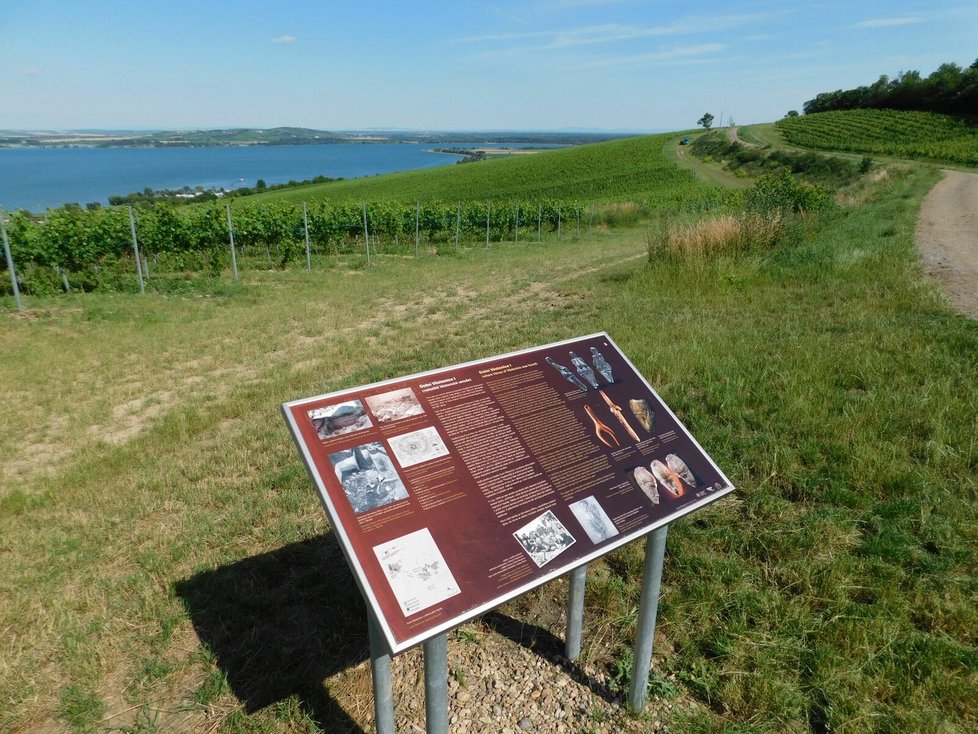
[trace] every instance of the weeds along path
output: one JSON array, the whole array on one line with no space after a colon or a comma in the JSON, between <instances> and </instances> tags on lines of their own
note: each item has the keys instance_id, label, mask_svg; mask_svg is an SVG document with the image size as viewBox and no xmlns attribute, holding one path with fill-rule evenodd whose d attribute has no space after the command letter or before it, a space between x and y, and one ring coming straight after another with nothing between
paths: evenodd
<instances>
[{"instance_id":1,"label":"weeds along path","mask_svg":"<svg viewBox=\"0 0 978 734\"><path fill-rule=\"evenodd\" d=\"M978 319L978 174L946 170L944 176L924 199L916 229L916 241L928 271L936 278L956 309L974 319Z\"/></svg>"}]
</instances>

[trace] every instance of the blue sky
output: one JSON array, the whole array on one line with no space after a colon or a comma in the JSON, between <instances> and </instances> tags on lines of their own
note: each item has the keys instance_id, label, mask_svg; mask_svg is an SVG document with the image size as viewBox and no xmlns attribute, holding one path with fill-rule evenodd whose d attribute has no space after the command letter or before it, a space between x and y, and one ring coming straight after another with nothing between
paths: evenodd
<instances>
[{"instance_id":1,"label":"blue sky","mask_svg":"<svg viewBox=\"0 0 978 734\"><path fill-rule=\"evenodd\" d=\"M905 0L682 2L667 0L534 0L487 2L230 2L170 0L164 3L4 0L0 16L0 129L267 127L289 125L335 130L373 128L468 130L584 128L638 130L690 128L705 111L741 123L771 121L820 92L870 83L880 75L915 69L927 74L946 60L967 66L978 57L978 4L971 0L909 2Z\"/></svg>"}]
</instances>

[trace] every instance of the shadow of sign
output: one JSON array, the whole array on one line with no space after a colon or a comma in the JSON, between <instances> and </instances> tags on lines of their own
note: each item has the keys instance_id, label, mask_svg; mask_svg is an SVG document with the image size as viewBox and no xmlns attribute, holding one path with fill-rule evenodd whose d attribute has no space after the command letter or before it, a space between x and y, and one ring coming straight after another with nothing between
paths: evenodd
<instances>
[{"instance_id":1,"label":"shadow of sign","mask_svg":"<svg viewBox=\"0 0 978 734\"><path fill-rule=\"evenodd\" d=\"M364 604L333 534L293 544L192 576L175 584L176 593L181 599L202 642L210 649L235 695L250 713L295 695L304 711L326 732L363 732L323 687L323 679L370 658Z\"/></svg>"}]
</instances>

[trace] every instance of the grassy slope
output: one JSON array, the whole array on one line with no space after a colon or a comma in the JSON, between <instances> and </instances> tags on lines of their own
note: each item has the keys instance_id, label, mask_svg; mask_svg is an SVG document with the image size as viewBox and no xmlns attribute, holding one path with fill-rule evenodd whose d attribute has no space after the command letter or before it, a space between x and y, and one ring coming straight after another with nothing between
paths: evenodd
<instances>
[{"instance_id":1,"label":"grassy slope","mask_svg":"<svg viewBox=\"0 0 978 734\"><path fill-rule=\"evenodd\" d=\"M662 156L662 147L667 135L638 137L529 155L440 168L406 172L267 193L256 200L284 200L297 202L324 199L337 201L364 200L433 201L531 199L578 199L587 200L652 199L656 201L675 201L693 191L705 188L689 171L678 168Z\"/></svg>"},{"instance_id":2,"label":"grassy slope","mask_svg":"<svg viewBox=\"0 0 978 734\"><path fill-rule=\"evenodd\" d=\"M916 208L934 174L922 171L885 180L864 208L828 224L818 236L776 256L721 260L698 267L643 266L644 231L637 229L529 246L473 249L456 258L386 259L375 269L247 273L241 286L217 288L211 298L84 296L54 300L32 318L0 322L0 382L7 398L3 434L12 438L0 504L0 730L34 729L62 721L83 732L112 715L107 725L207 731L349 730L368 721L363 698L344 698L346 669L363 658L362 610L334 547L314 540L326 529L323 516L276 411L283 400L607 328L739 487L736 496L671 527L659 632L660 669L676 677L694 704L671 715L679 731L973 731L978 725L974 708L978 579L978 326L953 315L920 276L911 242ZM595 566L588 589L587 659L603 662L629 642L640 578L641 548L632 547ZM244 706L256 667L256 679L276 681L274 705L249 713ZM205 609L222 645L201 646L186 608ZM508 610L518 618L533 617L556 595L543 589ZM594 725L586 716L571 723L580 731ZM562 635L558 615L549 630Z\"/></svg>"}]
</instances>

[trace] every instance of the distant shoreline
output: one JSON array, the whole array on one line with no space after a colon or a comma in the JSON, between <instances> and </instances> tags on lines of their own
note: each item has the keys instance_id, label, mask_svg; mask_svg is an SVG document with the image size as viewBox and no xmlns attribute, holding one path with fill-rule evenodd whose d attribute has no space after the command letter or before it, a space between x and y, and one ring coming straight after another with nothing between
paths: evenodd
<instances>
[{"instance_id":1,"label":"distant shoreline","mask_svg":"<svg viewBox=\"0 0 978 734\"><path fill-rule=\"evenodd\" d=\"M167 149L190 148L244 148L287 145L386 144L408 143L446 146L461 145L522 145L548 147L593 143L626 137L622 134L542 132L393 132L385 133L363 132L335 132L298 128L275 128L271 129L242 129L144 132L122 131L91 132L87 131L0 131L0 148L33 149L77 148L152 148ZM502 155L494 148L479 148L486 155ZM510 154L524 152L515 148Z\"/></svg>"}]
</instances>

